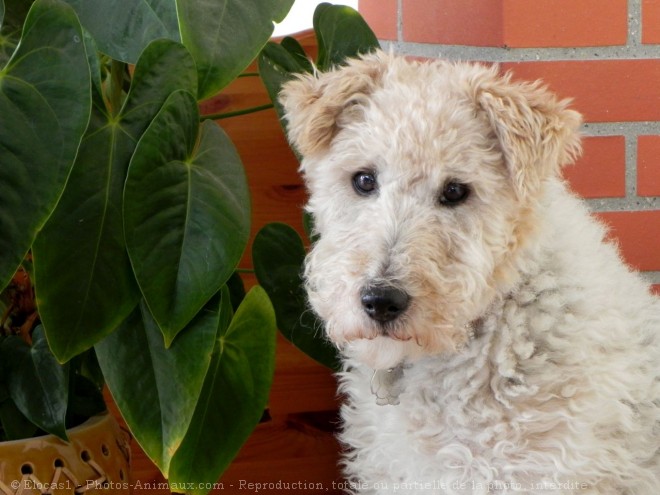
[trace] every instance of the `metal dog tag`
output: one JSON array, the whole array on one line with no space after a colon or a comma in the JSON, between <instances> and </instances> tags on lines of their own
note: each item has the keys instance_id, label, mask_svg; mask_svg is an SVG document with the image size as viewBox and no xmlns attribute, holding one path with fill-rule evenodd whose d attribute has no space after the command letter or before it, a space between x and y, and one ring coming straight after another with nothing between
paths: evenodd
<instances>
[{"instance_id":1,"label":"metal dog tag","mask_svg":"<svg viewBox=\"0 0 660 495\"><path fill-rule=\"evenodd\" d=\"M379 405L399 405L399 396L403 389L401 382L403 374L403 366L400 365L386 370L375 370L371 379L371 391L376 397L376 403Z\"/></svg>"}]
</instances>

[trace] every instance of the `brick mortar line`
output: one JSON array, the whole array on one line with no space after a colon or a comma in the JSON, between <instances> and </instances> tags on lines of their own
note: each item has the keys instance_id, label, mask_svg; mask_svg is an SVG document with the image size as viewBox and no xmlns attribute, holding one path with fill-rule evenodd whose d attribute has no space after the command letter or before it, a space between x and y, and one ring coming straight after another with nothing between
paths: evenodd
<instances>
[{"instance_id":1,"label":"brick mortar line","mask_svg":"<svg viewBox=\"0 0 660 495\"><path fill-rule=\"evenodd\" d=\"M581 130L584 136L592 136L596 137L611 136L628 136L633 137L645 135L660 135L660 121L621 121L619 122L588 122L583 126ZM578 112L580 108L575 108Z\"/></svg>"},{"instance_id":2,"label":"brick mortar line","mask_svg":"<svg viewBox=\"0 0 660 495\"><path fill-rule=\"evenodd\" d=\"M585 200L590 210L595 213L635 212L654 211L660 211L660 196L646 197L634 196L636 197L614 198L589 198Z\"/></svg>"},{"instance_id":3,"label":"brick mortar line","mask_svg":"<svg viewBox=\"0 0 660 495\"><path fill-rule=\"evenodd\" d=\"M645 277L646 281L647 280L652 284L657 285L655 284L660 284L660 271L645 271L640 273Z\"/></svg>"},{"instance_id":4,"label":"brick mortar line","mask_svg":"<svg viewBox=\"0 0 660 495\"><path fill-rule=\"evenodd\" d=\"M607 208L607 202L612 202L612 206L620 205L622 201L626 201L630 208L635 209L639 207L654 207L653 201L642 204L637 194L637 179L638 151L637 140L638 134L627 129L622 129L620 126L618 136L624 137L624 198L594 198L593 201L597 204L599 208ZM594 136L587 134L582 134L585 136ZM600 135L599 137L606 135Z\"/></svg>"},{"instance_id":5,"label":"brick mortar line","mask_svg":"<svg viewBox=\"0 0 660 495\"><path fill-rule=\"evenodd\" d=\"M643 46L642 41L642 11L641 0L628 0L627 4L628 26L628 30L627 45L630 47L638 47Z\"/></svg>"},{"instance_id":6,"label":"brick mortar line","mask_svg":"<svg viewBox=\"0 0 660 495\"><path fill-rule=\"evenodd\" d=\"M387 52L391 47L395 52L405 55L429 58L442 58L450 60L470 60L488 62L540 62L573 61L626 60L660 59L660 44L646 44L642 45L630 44L618 46L538 48L474 47L476 46L430 44L400 41L394 41L381 40L381 44Z\"/></svg>"},{"instance_id":7,"label":"brick mortar line","mask_svg":"<svg viewBox=\"0 0 660 495\"><path fill-rule=\"evenodd\" d=\"M638 158L638 142L637 135L631 136L625 134L625 190L627 198L637 198L637 180Z\"/></svg>"}]
</instances>

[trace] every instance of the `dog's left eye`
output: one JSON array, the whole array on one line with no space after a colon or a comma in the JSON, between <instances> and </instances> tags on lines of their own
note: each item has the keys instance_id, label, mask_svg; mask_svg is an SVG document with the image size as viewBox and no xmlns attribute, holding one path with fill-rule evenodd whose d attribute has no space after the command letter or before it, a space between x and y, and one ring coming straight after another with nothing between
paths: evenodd
<instances>
[{"instance_id":1,"label":"dog's left eye","mask_svg":"<svg viewBox=\"0 0 660 495\"><path fill-rule=\"evenodd\" d=\"M468 186L459 182L451 181L444 186L440 200L440 204L447 206L454 206L459 204L466 200L469 195L470 191Z\"/></svg>"},{"instance_id":2,"label":"dog's left eye","mask_svg":"<svg viewBox=\"0 0 660 495\"><path fill-rule=\"evenodd\" d=\"M375 174L368 172L359 172L354 175L352 180L354 189L361 195L367 195L371 194L376 191L377 185Z\"/></svg>"}]
</instances>

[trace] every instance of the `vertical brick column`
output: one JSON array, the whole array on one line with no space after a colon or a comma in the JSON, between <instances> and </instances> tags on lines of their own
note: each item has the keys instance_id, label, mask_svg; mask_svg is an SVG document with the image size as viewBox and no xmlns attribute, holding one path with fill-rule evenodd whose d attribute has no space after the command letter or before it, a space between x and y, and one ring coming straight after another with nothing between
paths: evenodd
<instances>
[{"instance_id":1,"label":"vertical brick column","mask_svg":"<svg viewBox=\"0 0 660 495\"><path fill-rule=\"evenodd\" d=\"M573 107L584 115L584 154L576 165L566 168L565 177L576 192L585 198L594 213L611 227L611 235L617 239L624 257L630 265L644 272L660 294L660 0L359 0L359 9L388 50L391 46L398 53L419 57L455 59L499 63L503 71L512 71L515 78L523 80L542 79L559 97L573 98Z\"/></svg>"}]
</instances>

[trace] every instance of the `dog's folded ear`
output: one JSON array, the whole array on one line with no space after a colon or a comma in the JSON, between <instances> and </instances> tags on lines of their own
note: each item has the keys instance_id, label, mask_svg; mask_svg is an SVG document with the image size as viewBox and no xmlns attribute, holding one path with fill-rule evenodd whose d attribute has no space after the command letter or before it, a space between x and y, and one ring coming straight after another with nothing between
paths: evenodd
<instances>
[{"instance_id":1,"label":"dog's folded ear","mask_svg":"<svg viewBox=\"0 0 660 495\"><path fill-rule=\"evenodd\" d=\"M299 75L294 79L284 84L278 98L284 109L288 138L302 156L308 156L327 149L337 132L351 117L350 109L359 106L377 86L384 69L386 55L381 52L376 52L357 59L350 60L347 65L339 67L329 72Z\"/></svg>"},{"instance_id":2,"label":"dog's folded ear","mask_svg":"<svg viewBox=\"0 0 660 495\"><path fill-rule=\"evenodd\" d=\"M477 83L476 94L478 106L485 112L498 140L518 195L522 198L537 190L545 178L559 174L562 166L572 163L581 152L580 135L578 131L582 121L580 114L568 108L569 100L559 100L538 81L534 83L520 83L511 81L511 74L499 75L496 66L486 70L484 78Z\"/></svg>"}]
</instances>

